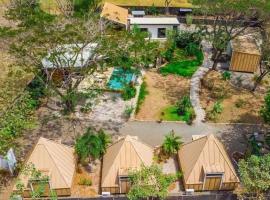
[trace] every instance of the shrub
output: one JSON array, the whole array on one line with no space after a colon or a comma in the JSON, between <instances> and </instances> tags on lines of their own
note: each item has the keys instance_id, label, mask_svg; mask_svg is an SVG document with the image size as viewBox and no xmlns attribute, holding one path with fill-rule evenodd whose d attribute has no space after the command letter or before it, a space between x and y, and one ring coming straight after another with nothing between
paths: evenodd
<instances>
[{"instance_id":1,"label":"shrub","mask_svg":"<svg viewBox=\"0 0 270 200\"><path fill-rule=\"evenodd\" d=\"M87 178L81 178L78 183L79 185L90 186L92 185L92 180Z\"/></svg>"},{"instance_id":2,"label":"shrub","mask_svg":"<svg viewBox=\"0 0 270 200\"><path fill-rule=\"evenodd\" d=\"M227 71L224 71L222 74L222 79L225 80L230 80L231 78L231 73Z\"/></svg>"},{"instance_id":3,"label":"shrub","mask_svg":"<svg viewBox=\"0 0 270 200\"><path fill-rule=\"evenodd\" d=\"M186 22L188 26L192 25L193 20L193 16L191 15L186 15Z\"/></svg>"},{"instance_id":4,"label":"shrub","mask_svg":"<svg viewBox=\"0 0 270 200\"><path fill-rule=\"evenodd\" d=\"M124 112L124 116L127 118L129 118L131 115L134 109L134 107L132 106L126 106Z\"/></svg>"},{"instance_id":5,"label":"shrub","mask_svg":"<svg viewBox=\"0 0 270 200\"><path fill-rule=\"evenodd\" d=\"M235 106L238 108L242 108L246 103L247 102L242 99L238 99L235 103Z\"/></svg>"},{"instance_id":6,"label":"shrub","mask_svg":"<svg viewBox=\"0 0 270 200\"><path fill-rule=\"evenodd\" d=\"M270 124L270 91L268 91L264 99L265 100L264 104L261 109L260 112L261 117L264 119L265 123Z\"/></svg>"},{"instance_id":7,"label":"shrub","mask_svg":"<svg viewBox=\"0 0 270 200\"><path fill-rule=\"evenodd\" d=\"M201 43L201 37L199 33L193 32L183 31L179 31L175 37L176 46L179 48L184 48L190 43L194 43L198 45Z\"/></svg>"},{"instance_id":8,"label":"shrub","mask_svg":"<svg viewBox=\"0 0 270 200\"><path fill-rule=\"evenodd\" d=\"M125 101L128 100L129 100L135 97L136 95L136 88L134 86L128 85L124 88L124 89L122 93L122 97Z\"/></svg>"},{"instance_id":9,"label":"shrub","mask_svg":"<svg viewBox=\"0 0 270 200\"><path fill-rule=\"evenodd\" d=\"M215 121L218 115L222 113L223 109L223 108L220 101L218 101L214 103L213 107L210 111L210 112L207 113L207 118L211 120L214 120Z\"/></svg>"},{"instance_id":10,"label":"shrub","mask_svg":"<svg viewBox=\"0 0 270 200\"><path fill-rule=\"evenodd\" d=\"M136 113L138 113L140 109L140 107L145 99L146 95L148 95L147 86L146 82L144 80L143 83L142 82L138 98L136 110Z\"/></svg>"},{"instance_id":11,"label":"shrub","mask_svg":"<svg viewBox=\"0 0 270 200\"><path fill-rule=\"evenodd\" d=\"M192 42L193 43L188 43L186 47L185 46L185 51L188 56L192 56L196 55L199 50L199 46L196 44Z\"/></svg>"},{"instance_id":12,"label":"shrub","mask_svg":"<svg viewBox=\"0 0 270 200\"><path fill-rule=\"evenodd\" d=\"M182 99L178 102L177 107L178 105L178 111L179 115L183 115L187 112L190 107L192 107L192 105L189 97L187 96L186 96L182 97Z\"/></svg>"}]
</instances>

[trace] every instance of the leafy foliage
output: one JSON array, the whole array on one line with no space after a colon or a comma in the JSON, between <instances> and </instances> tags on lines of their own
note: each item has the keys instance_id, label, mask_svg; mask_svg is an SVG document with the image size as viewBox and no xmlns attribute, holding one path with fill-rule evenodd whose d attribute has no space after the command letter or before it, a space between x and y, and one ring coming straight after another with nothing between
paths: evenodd
<instances>
[{"instance_id":1,"label":"leafy foliage","mask_svg":"<svg viewBox=\"0 0 270 200\"><path fill-rule=\"evenodd\" d=\"M179 115L184 115L191 106L192 108L192 106L189 96L183 96L181 100L179 101L178 106L178 111Z\"/></svg>"},{"instance_id":2,"label":"leafy foliage","mask_svg":"<svg viewBox=\"0 0 270 200\"><path fill-rule=\"evenodd\" d=\"M34 183L35 185L34 190L30 192L31 199L39 199L45 195L46 188L49 182L50 181L48 176L43 174L41 171L37 170L33 164L28 164L24 166L21 172L22 175L25 176L29 177L29 181ZM10 200L15 200L17 199L17 195L21 195L25 192L23 191L29 188L27 186L26 188L20 179L16 181L16 189L17 191L12 194L10 198ZM48 194L51 200L57 200L57 195L55 191L54 190L50 190Z\"/></svg>"},{"instance_id":3,"label":"leafy foliage","mask_svg":"<svg viewBox=\"0 0 270 200\"><path fill-rule=\"evenodd\" d=\"M143 199L151 197L162 199L166 198L168 194L168 187L176 180L176 176L174 175L164 175L160 167L156 165L153 165L149 167L144 166L139 170L130 171L129 174L129 178L131 183L131 187L127 197L131 200L136 200Z\"/></svg>"},{"instance_id":4,"label":"leafy foliage","mask_svg":"<svg viewBox=\"0 0 270 200\"><path fill-rule=\"evenodd\" d=\"M107 148L111 141L111 139L110 135L106 134L103 130L99 130L97 133L90 128L88 128L85 134L80 137L76 140L75 149L76 152L79 157L80 161L84 161L89 157L93 158L94 159L99 159L103 156L106 151Z\"/></svg>"},{"instance_id":5,"label":"leafy foliage","mask_svg":"<svg viewBox=\"0 0 270 200\"><path fill-rule=\"evenodd\" d=\"M244 194L255 194L257 198L255 199L263 199L263 196L265 192L269 191L270 187L270 154L263 156L255 156L253 155L249 158L245 160L241 160L239 163L239 172L241 181L244 187L243 195Z\"/></svg>"},{"instance_id":6,"label":"leafy foliage","mask_svg":"<svg viewBox=\"0 0 270 200\"><path fill-rule=\"evenodd\" d=\"M140 107L144 101L149 92L147 90L147 85L145 81L143 81L143 84L142 82L138 98L136 110L136 113L138 113L140 109Z\"/></svg>"},{"instance_id":7,"label":"leafy foliage","mask_svg":"<svg viewBox=\"0 0 270 200\"><path fill-rule=\"evenodd\" d=\"M122 92L122 97L125 101L128 100L132 99L133 98L136 96L136 88L133 86L128 84L128 85L125 86Z\"/></svg>"},{"instance_id":8,"label":"leafy foliage","mask_svg":"<svg viewBox=\"0 0 270 200\"><path fill-rule=\"evenodd\" d=\"M162 149L165 154L169 156L171 156L177 153L180 148L180 147L183 143L180 136L176 136L174 131L173 130L168 134L166 135L162 145Z\"/></svg>"},{"instance_id":9,"label":"leafy foliage","mask_svg":"<svg viewBox=\"0 0 270 200\"><path fill-rule=\"evenodd\" d=\"M268 91L264 99L265 100L264 104L261 109L260 112L261 117L264 119L265 123L270 124L270 91Z\"/></svg>"},{"instance_id":10,"label":"leafy foliage","mask_svg":"<svg viewBox=\"0 0 270 200\"><path fill-rule=\"evenodd\" d=\"M222 79L225 80L230 80L231 78L231 73L228 71L224 71L222 74Z\"/></svg>"},{"instance_id":11,"label":"leafy foliage","mask_svg":"<svg viewBox=\"0 0 270 200\"><path fill-rule=\"evenodd\" d=\"M218 101L214 103L213 107L207 114L207 118L211 120L214 120L215 121L218 115L222 113L223 109L223 108L220 101Z\"/></svg>"},{"instance_id":12,"label":"leafy foliage","mask_svg":"<svg viewBox=\"0 0 270 200\"><path fill-rule=\"evenodd\" d=\"M169 34L167 35L169 35L166 47L166 51L162 53L163 57L170 63L160 69L160 73L164 75L171 74L175 74L186 77L191 77L197 69L202 63L204 58L202 51L201 51L199 46L200 42L200 38L197 38L197 33L179 32L173 32ZM188 56L195 56L195 58L196 59L184 58L180 56L176 57L176 53L179 48L185 49L185 54Z\"/></svg>"}]
</instances>

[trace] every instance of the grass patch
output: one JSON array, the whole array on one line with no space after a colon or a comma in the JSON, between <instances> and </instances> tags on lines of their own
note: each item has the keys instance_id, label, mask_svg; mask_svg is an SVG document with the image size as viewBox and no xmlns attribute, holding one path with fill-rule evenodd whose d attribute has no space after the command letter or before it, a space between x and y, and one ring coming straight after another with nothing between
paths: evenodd
<instances>
[{"instance_id":1,"label":"grass patch","mask_svg":"<svg viewBox=\"0 0 270 200\"><path fill-rule=\"evenodd\" d=\"M147 90L147 85L145 81L144 80L141 86L139 94L137 103L136 112L137 114L140 110L140 108L145 99L145 98L149 93Z\"/></svg>"},{"instance_id":2,"label":"grass patch","mask_svg":"<svg viewBox=\"0 0 270 200\"><path fill-rule=\"evenodd\" d=\"M171 105L167 107L162 110L161 115L161 119L167 121L183 121L187 122L189 121L189 117L190 117L189 113L185 113L185 115L181 116L178 114L178 107L174 105Z\"/></svg>"},{"instance_id":3,"label":"grass patch","mask_svg":"<svg viewBox=\"0 0 270 200\"><path fill-rule=\"evenodd\" d=\"M176 60L175 58L168 64L160 69L160 73L164 75L173 74L179 75L185 77L190 77L195 73L198 68L202 63L203 59L203 54L200 50L195 56L197 57L193 60L182 60L182 59L179 55L178 58L180 59Z\"/></svg>"}]
</instances>

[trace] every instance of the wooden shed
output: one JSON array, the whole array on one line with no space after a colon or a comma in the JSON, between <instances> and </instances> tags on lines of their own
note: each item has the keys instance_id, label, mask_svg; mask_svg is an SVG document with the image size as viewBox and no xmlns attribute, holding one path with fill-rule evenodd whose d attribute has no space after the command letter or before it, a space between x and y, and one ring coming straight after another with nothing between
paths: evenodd
<instances>
[{"instance_id":1,"label":"wooden shed","mask_svg":"<svg viewBox=\"0 0 270 200\"><path fill-rule=\"evenodd\" d=\"M210 135L196 139L189 143L183 145L179 151L178 156L181 169L183 173L183 180L185 189L193 189L196 191L209 191L230 190L234 190L238 186L239 182L237 175L233 166L222 144L216 139L214 135Z\"/></svg>"},{"instance_id":2,"label":"wooden shed","mask_svg":"<svg viewBox=\"0 0 270 200\"><path fill-rule=\"evenodd\" d=\"M112 194L124 194L129 191L130 185L128 178L128 171L130 170L139 169L142 165L147 166L151 166L153 159L153 152L154 152L153 148L139 141L137 137L133 137L128 135L120 139L115 143L108 148L106 153L103 158L102 174L101 187L101 192L108 192Z\"/></svg>"},{"instance_id":3,"label":"wooden shed","mask_svg":"<svg viewBox=\"0 0 270 200\"><path fill-rule=\"evenodd\" d=\"M255 40L251 37L244 36L240 36L230 42L229 49L229 54L231 55L230 68L231 71L246 72L248 72L253 73L258 71L261 58L261 53L259 48L257 45Z\"/></svg>"},{"instance_id":4,"label":"wooden shed","mask_svg":"<svg viewBox=\"0 0 270 200\"><path fill-rule=\"evenodd\" d=\"M74 152L73 148L67 146L41 137L34 148L27 161L25 165L34 165L35 169L42 173L44 175L48 176L48 182L45 188L44 197L49 196L50 189L56 192L57 196L71 196L71 189L75 172L75 168L76 164L74 156ZM31 198L30 193L34 190L35 186L34 184L38 183L38 180L32 181L29 176L24 174L20 174L19 179L23 184L25 188L23 195L24 198ZM18 190L15 186L14 191Z\"/></svg>"}]
</instances>

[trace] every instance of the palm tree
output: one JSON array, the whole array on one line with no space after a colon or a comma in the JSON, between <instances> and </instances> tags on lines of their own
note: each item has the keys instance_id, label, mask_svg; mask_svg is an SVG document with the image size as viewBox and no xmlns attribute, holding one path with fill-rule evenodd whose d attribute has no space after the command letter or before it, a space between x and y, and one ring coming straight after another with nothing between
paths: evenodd
<instances>
[{"instance_id":1,"label":"palm tree","mask_svg":"<svg viewBox=\"0 0 270 200\"><path fill-rule=\"evenodd\" d=\"M85 161L87 157L88 158L92 158L93 160L100 159L104 154L105 153L108 146L111 141L111 137L102 130L98 131L97 133L90 128L88 128L86 132L86 133L76 140L75 149L75 150L79 157L81 161Z\"/></svg>"},{"instance_id":2,"label":"palm tree","mask_svg":"<svg viewBox=\"0 0 270 200\"><path fill-rule=\"evenodd\" d=\"M162 148L163 152L169 156L171 156L177 153L177 152L180 148L180 147L183 143L180 136L176 136L174 131L173 130L168 134L166 135L164 141L162 145Z\"/></svg>"},{"instance_id":3,"label":"palm tree","mask_svg":"<svg viewBox=\"0 0 270 200\"><path fill-rule=\"evenodd\" d=\"M101 143L101 146L100 151L102 157L106 152L106 150L111 142L111 135L107 134L101 129L102 130L99 130L97 135Z\"/></svg>"}]
</instances>

